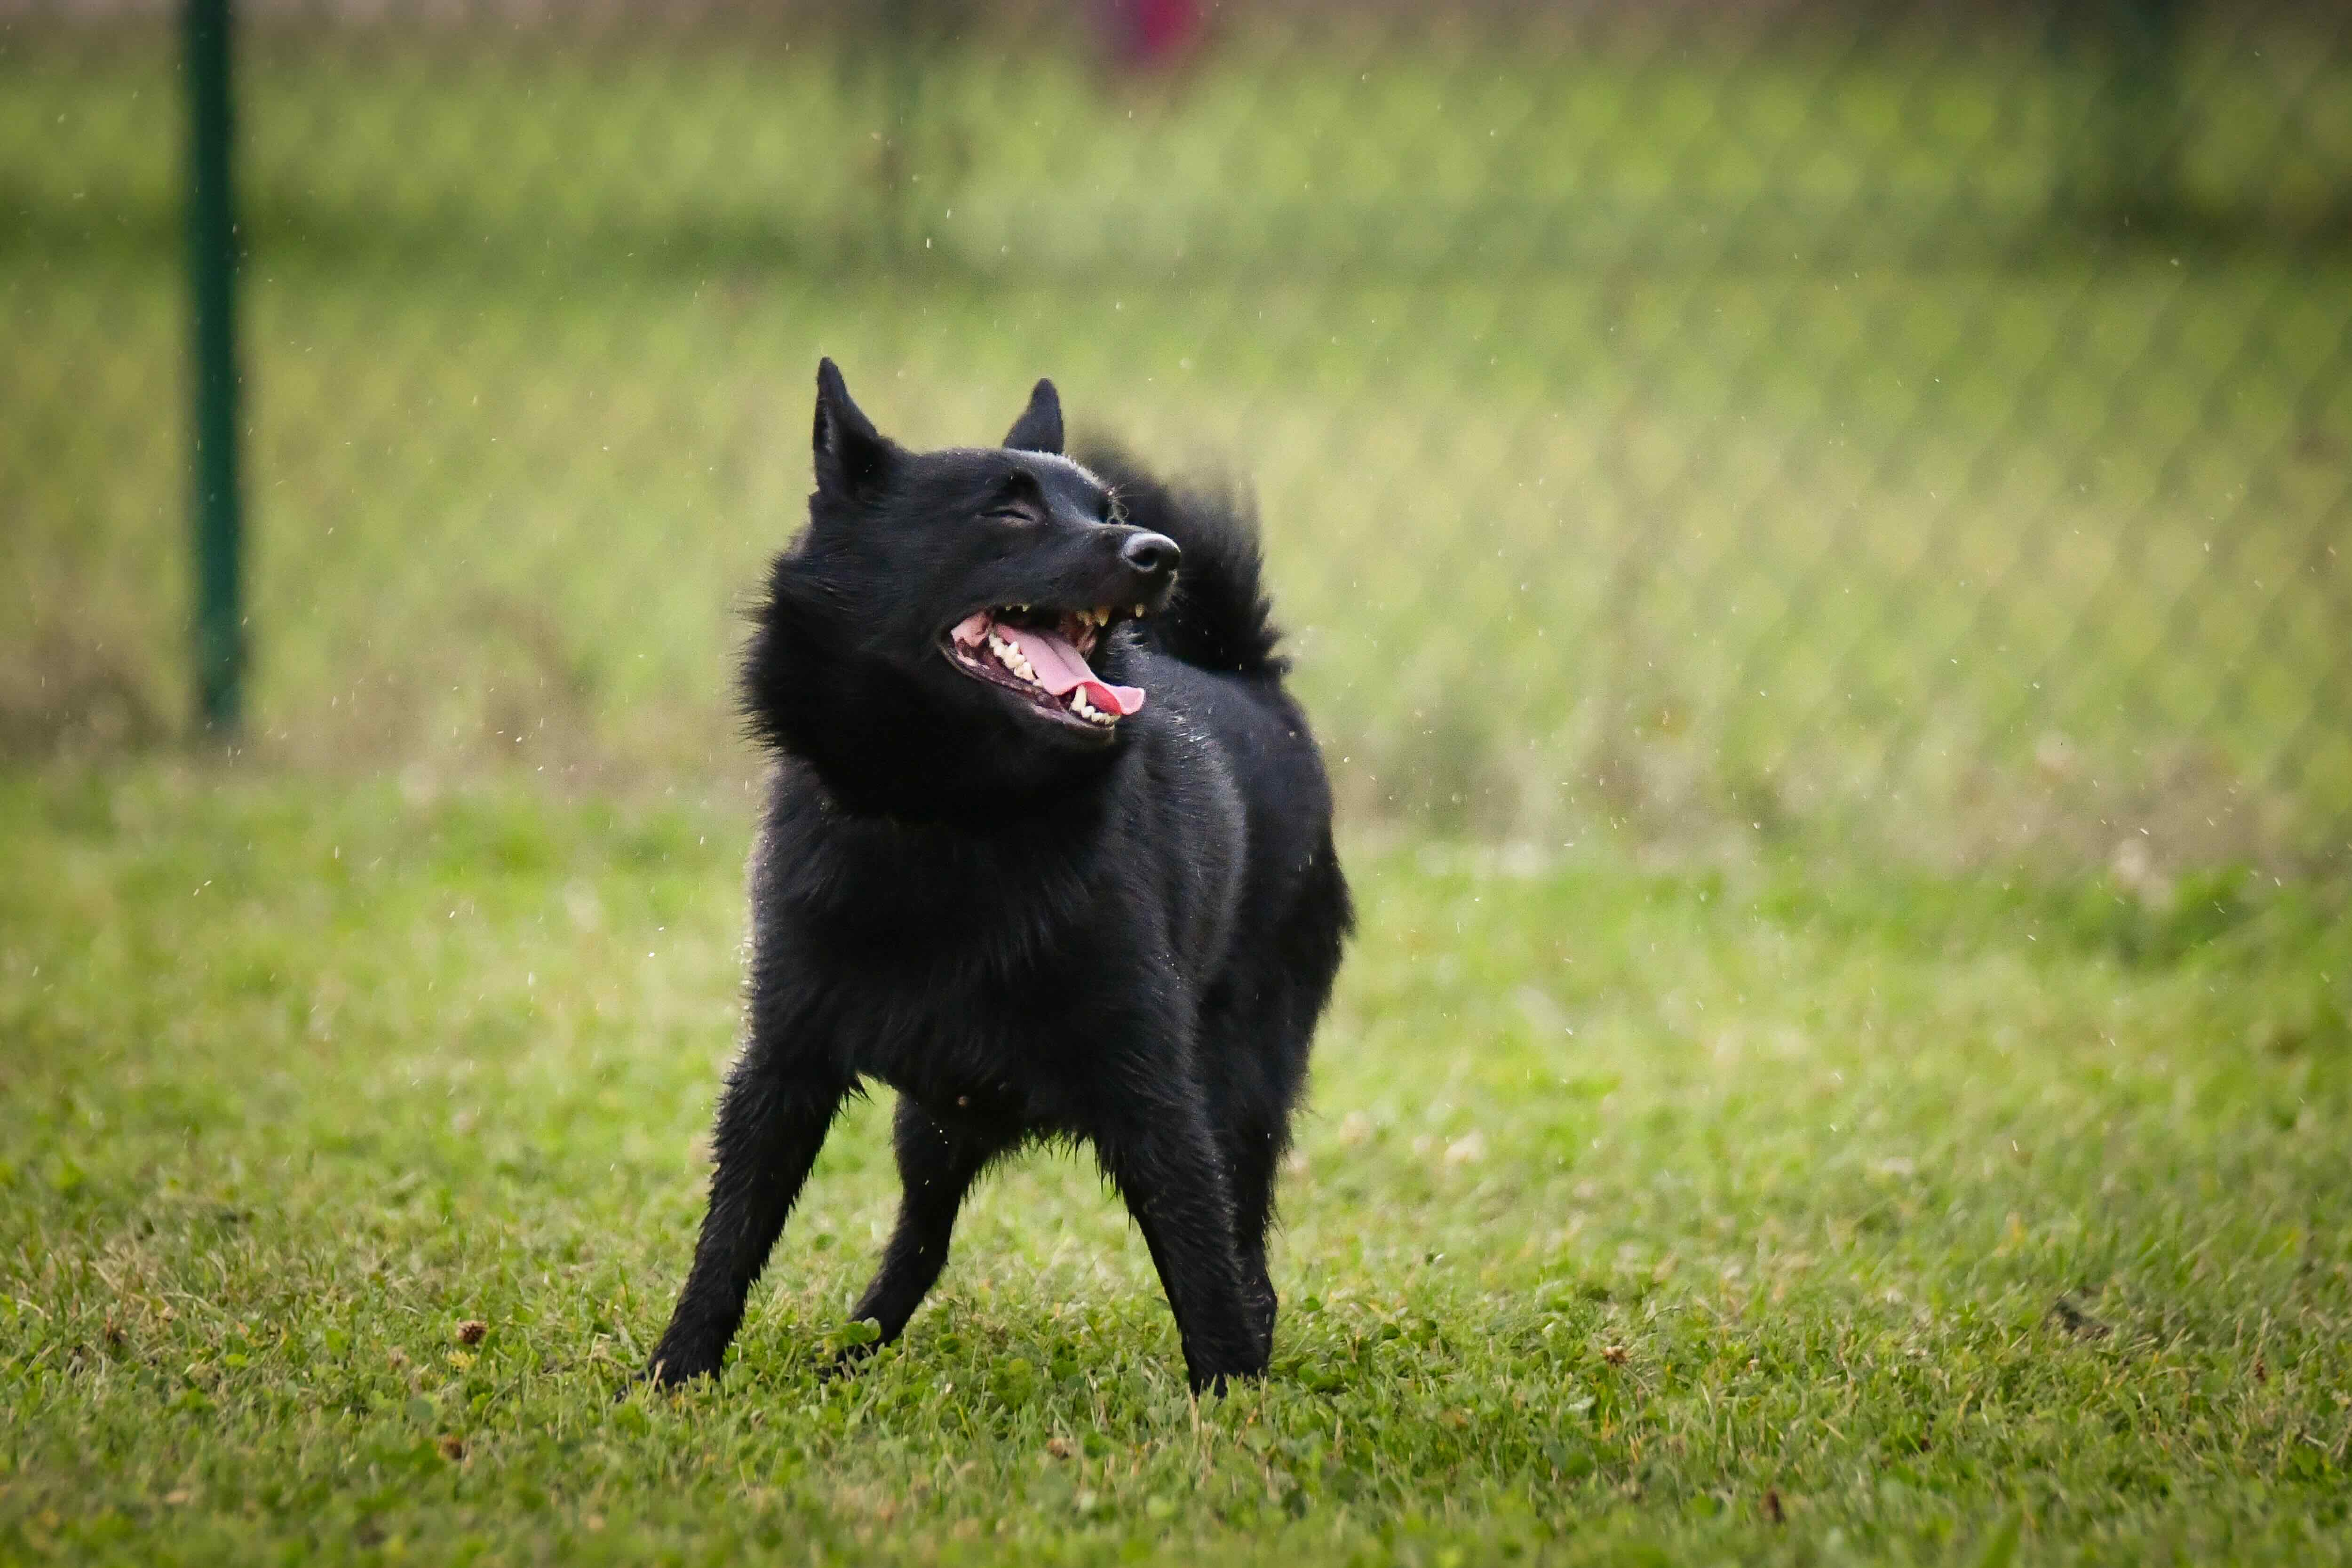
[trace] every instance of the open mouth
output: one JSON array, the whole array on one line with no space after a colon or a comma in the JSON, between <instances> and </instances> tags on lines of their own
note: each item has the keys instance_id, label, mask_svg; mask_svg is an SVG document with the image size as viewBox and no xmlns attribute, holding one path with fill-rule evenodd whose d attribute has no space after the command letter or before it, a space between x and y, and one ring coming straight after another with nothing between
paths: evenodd
<instances>
[{"instance_id":1,"label":"open mouth","mask_svg":"<svg viewBox=\"0 0 2352 1568\"><path fill-rule=\"evenodd\" d=\"M1087 662L1108 628L1123 613L1108 606L1073 612L1024 605L981 611L967 616L949 632L945 646L952 662L965 673L1015 692L1055 719L1108 730L1143 707L1145 695L1141 689L1112 685L1097 676Z\"/></svg>"}]
</instances>

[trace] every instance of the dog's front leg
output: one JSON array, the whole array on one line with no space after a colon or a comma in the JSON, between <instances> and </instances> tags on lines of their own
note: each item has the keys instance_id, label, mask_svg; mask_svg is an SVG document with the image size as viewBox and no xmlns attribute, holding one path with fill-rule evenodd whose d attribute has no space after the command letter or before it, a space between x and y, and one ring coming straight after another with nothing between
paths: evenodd
<instances>
[{"instance_id":1,"label":"dog's front leg","mask_svg":"<svg viewBox=\"0 0 2352 1568\"><path fill-rule=\"evenodd\" d=\"M1097 1130L1095 1139L1100 1157L1141 1230L1176 1319L1192 1390L1223 1393L1230 1377L1263 1375L1268 1363L1265 1339L1255 1329L1244 1266L1234 1243L1234 1209L1230 1180L1197 1097L1181 1103L1159 1105L1155 1114L1124 1116Z\"/></svg>"},{"instance_id":2,"label":"dog's front leg","mask_svg":"<svg viewBox=\"0 0 2352 1568\"><path fill-rule=\"evenodd\" d=\"M894 1116L894 1144L904 1189L898 1216L880 1267L852 1311L855 1320L874 1321L880 1332L873 1343L845 1347L834 1363L836 1370L846 1370L877 1348L898 1338L914 1311L935 1283L946 1261L953 1226L968 1188L988 1163L1009 1149L1012 1140L945 1128L915 1100L901 1096Z\"/></svg>"},{"instance_id":3,"label":"dog's front leg","mask_svg":"<svg viewBox=\"0 0 2352 1568\"><path fill-rule=\"evenodd\" d=\"M646 1375L659 1385L674 1385L707 1373L715 1375L742 1318L748 1297L809 1173L848 1085L835 1074L809 1063L770 1031L755 1028L753 1038L733 1068L719 1104L714 1131L710 1199L689 1273L667 1330L651 1359Z\"/></svg>"}]
</instances>

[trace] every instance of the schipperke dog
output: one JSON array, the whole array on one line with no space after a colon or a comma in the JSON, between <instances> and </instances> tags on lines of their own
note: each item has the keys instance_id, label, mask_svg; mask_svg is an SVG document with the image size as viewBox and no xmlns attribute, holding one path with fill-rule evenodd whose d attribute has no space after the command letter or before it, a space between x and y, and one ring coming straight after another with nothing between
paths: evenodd
<instances>
[{"instance_id":1,"label":"schipperke dog","mask_svg":"<svg viewBox=\"0 0 2352 1568\"><path fill-rule=\"evenodd\" d=\"M1117 454L1070 460L1055 388L1042 380L1001 447L912 452L877 433L828 359L818 367L809 525L772 565L740 679L752 732L776 758L751 866L747 1038L717 1107L709 1204L687 1282L646 1374L665 1385L716 1372L843 1099L876 1079L898 1091L893 1138L904 1190L894 1235L854 1314L895 1340L941 1270L963 1194L990 1163L1034 1141L1088 1142L1140 1228L1173 1311L1195 1393L1267 1369L1276 1304L1265 1258L1276 1171L1352 912L1333 846L1328 784L1303 711L1283 685L1253 521L1240 505L1165 488Z\"/></svg>"}]
</instances>

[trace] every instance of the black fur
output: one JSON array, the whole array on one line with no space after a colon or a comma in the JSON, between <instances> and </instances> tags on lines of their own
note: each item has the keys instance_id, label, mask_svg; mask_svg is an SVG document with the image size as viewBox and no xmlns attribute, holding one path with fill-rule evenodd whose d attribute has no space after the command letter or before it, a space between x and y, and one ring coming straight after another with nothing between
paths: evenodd
<instances>
[{"instance_id":1,"label":"black fur","mask_svg":"<svg viewBox=\"0 0 2352 1568\"><path fill-rule=\"evenodd\" d=\"M718 1106L710 1201L688 1278L647 1373L665 1384L715 1372L841 1101L869 1079L898 1090L894 1138L905 1191L897 1229L856 1312L894 1340L940 1272L963 1194L989 1163L1030 1142L1060 1137L1089 1143L1139 1226L1170 1300L1195 1390L1265 1371L1276 1306L1265 1257L1276 1171L1352 914L1331 841L1328 784L1303 714L1283 686L1251 519L1233 503L1169 490L1116 455L1088 469L1063 458L1059 398L1043 381L1003 447L909 453L874 430L827 360L819 367L810 524L773 566L741 680L753 731L778 757L752 864L748 1037ZM1013 605L1074 610L1121 606L1090 661L1105 681L1142 687L1147 705L1106 730L960 668L948 633L972 612Z\"/></svg>"}]
</instances>

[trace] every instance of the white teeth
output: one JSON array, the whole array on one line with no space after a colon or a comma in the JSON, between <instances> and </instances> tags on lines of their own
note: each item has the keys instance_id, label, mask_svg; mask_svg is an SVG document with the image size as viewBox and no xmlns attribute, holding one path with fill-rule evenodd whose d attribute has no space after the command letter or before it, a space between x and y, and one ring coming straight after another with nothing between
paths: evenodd
<instances>
[{"instance_id":1,"label":"white teeth","mask_svg":"<svg viewBox=\"0 0 2352 1568\"><path fill-rule=\"evenodd\" d=\"M1000 664L1024 679L1034 684L1040 684L1033 664L1019 648L1004 639L992 633L987 639L988 646Z\"/></svg>"}]
</instances>

